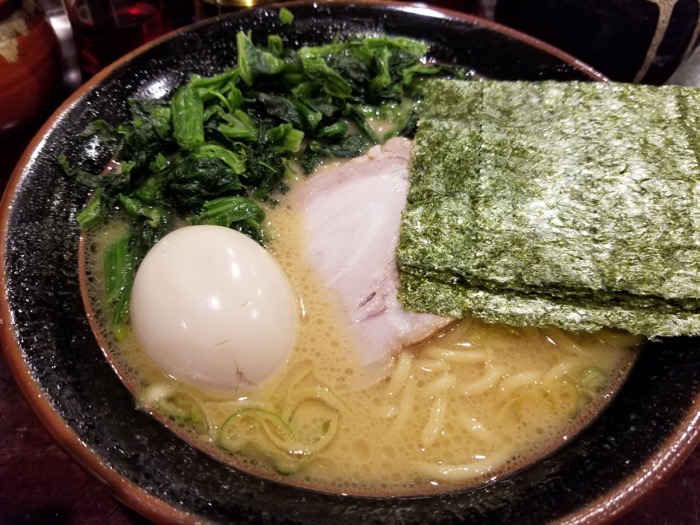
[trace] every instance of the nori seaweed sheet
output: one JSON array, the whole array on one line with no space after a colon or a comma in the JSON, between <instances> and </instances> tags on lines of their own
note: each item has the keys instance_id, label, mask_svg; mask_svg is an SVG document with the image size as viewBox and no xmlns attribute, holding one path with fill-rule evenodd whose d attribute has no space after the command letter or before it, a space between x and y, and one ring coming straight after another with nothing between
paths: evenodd
<instances>
[{"instance_id":1,"label":"nori seaweed sheet","mask_svg":"<svg viewBox=\"0 0 700 525\"><path fill-rule=\"evenodd\" d=\"M700 172L698 155L700 92L694 88L582 82L520 82L436 80L426 86L413 153L410 193L402 222L397 258L401 274L400 298L408 309L461 317L474 314L494 322L537 326L554 325L581 332L611 326L652 337L700 333Z\"/></svg>"}]
</instances>

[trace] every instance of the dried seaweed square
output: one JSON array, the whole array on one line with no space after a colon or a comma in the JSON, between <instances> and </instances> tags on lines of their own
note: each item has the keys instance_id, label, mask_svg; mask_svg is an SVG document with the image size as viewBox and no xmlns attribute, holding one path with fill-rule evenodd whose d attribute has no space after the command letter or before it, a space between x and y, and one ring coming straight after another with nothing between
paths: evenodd
<instances>
[{"instance_id":1,"label":"dried seaweed square","mask_svg":"<svg viewBox=\"0 0 700 525\"><path fill-rule=\"evenodd\" d=\"M409 202L404 212L397 258L402 274L401 298L408 308L462 317L475 313L491 320L516 324L557 325L577 331L612 325L650 336L700 332L700 174L697 126L700 116L700 94L692 88L593 83L466 81L443 80L429 83L421 109L413 160Z\"/></svg>"}]
</instances>

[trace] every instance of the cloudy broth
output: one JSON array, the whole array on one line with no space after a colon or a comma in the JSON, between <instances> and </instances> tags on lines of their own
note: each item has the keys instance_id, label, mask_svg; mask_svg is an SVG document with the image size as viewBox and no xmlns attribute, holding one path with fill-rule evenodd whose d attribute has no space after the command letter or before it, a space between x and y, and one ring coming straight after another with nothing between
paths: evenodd
<instances>
[{"instance_id":1,"label":"cloudy broth","mask_svg":"<svg viewBox=\"0 0 700 525\"><path fill-rule=\"evenodd\" d=\"M423 494L477 485L517 470L563 444L603 408L628 372L642 338L607 329L593 334L573 334L554 329L519 328L487 324L475 319L462 320L423 344L407 348L394 357L388 376L368 386L368 374L358 365L340 307L305 260L301 221L298 212L283 202L268 210L269 249L278 259L293 285L301 317L295 346L287 363L272 379L254 391L228 393L210 392L185 385L162 372L139 346L132 333L119 343L111 339L104 328L102 257L107 244L124 227L115 223L92 235L84 245L85 281L96 332L113 364L142 405L185 438L221 460L258 475L327 492L381 495ZM288 447L287 427L294 430L294 447ZM163 398L174 400L170 405L158 405ZM229 440L222 448L222 434Z\"/></svg>"}]
</instances>

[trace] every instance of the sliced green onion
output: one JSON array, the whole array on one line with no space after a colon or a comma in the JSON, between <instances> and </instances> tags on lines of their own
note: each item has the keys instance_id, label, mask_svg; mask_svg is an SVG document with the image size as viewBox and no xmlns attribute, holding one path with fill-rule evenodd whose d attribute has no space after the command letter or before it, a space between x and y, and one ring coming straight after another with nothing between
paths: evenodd
<instances>
[{"instance_id":1,"label":"sliced green onion","mask_svg":"<svg viewBox=\"0 0 700 525\"><path fill-rule=\"evenodd\" d=\"M154 384L143 390L139 396L139 403L146 408L156 410L179 424L190 428L200 436L209 432L209 423L203 408L199 402L191 395L181 391L171 386L162 384Z\"/></svg>"},{"instance_id":2,"label":"sliced green onion","mask_svg":"<svg viewBox=\"0 0 700 525\"><path fill-rule=\"evenodd\" d=\"M585 393L593 395L602 392L608 384L609 378L607 373L598 367L590 367L582 373L579 381L579 385L582 391Z\"/></svg>"}]
</instances>

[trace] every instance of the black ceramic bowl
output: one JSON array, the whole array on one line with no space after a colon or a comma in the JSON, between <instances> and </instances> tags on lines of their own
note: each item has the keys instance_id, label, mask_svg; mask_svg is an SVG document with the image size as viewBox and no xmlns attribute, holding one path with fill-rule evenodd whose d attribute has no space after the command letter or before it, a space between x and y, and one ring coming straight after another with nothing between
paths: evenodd
<instances>
[{"instance_id":1,"label":"black ceramic bowl","mask_svg":"<svg viewBox=\"0 0 700 525\"><path fill-rule=\"evenodd\" d=\"M495 19L499 22L519 29L570 52L593 65L613 80L657 84L665 82L671 75L691 54L698 44L698 29L700 25L700 4L695 0L496 0Z\"/></svg>"},{"instance_id":2,"label":"black ceramic bowl","mask_svg":"<svg viewBox=\"0 0 700 525\"><path fill-rule=\"evenodd\" d=\"M63 176L55 161L57 153L72 149L72 155L98 163L108 153L94 148L76 149L74 137L89 123L99 117L115 123L126 117L125 102L131 96L166 97L192 72L211 74L229 65L235 55L234 34L241 28L252 31L254 38L278 31L289 44L322 43L338 34L385 32L421 38L431 43L432 57L469 66L485 76L502 79L603 79L599 75L565 54L515 32L466 16L403 4L287 4L296 17L292 27L281 26L275 8L252 11L187 28L133 54L96 77L63 105L36 137L10 180L2 205L1 283L5 293L0 301L3 346L15 376L41 420L74 459L106 483L120 500L158 522L208 521L246 523L521 523L605 521L617 516L686 457L700 437L700 346L695 339L666 340L647 346L619 395L599 418L567 446L524 471L496 483L476 489L419 498L373 498L323 494L250 477L215 460L184 442L152 417L136 409L134 400L107 362L92 333L81 300L78 279L78 231L73 217L86 200L87 192Z\"/></svg>"}]
</instances>

